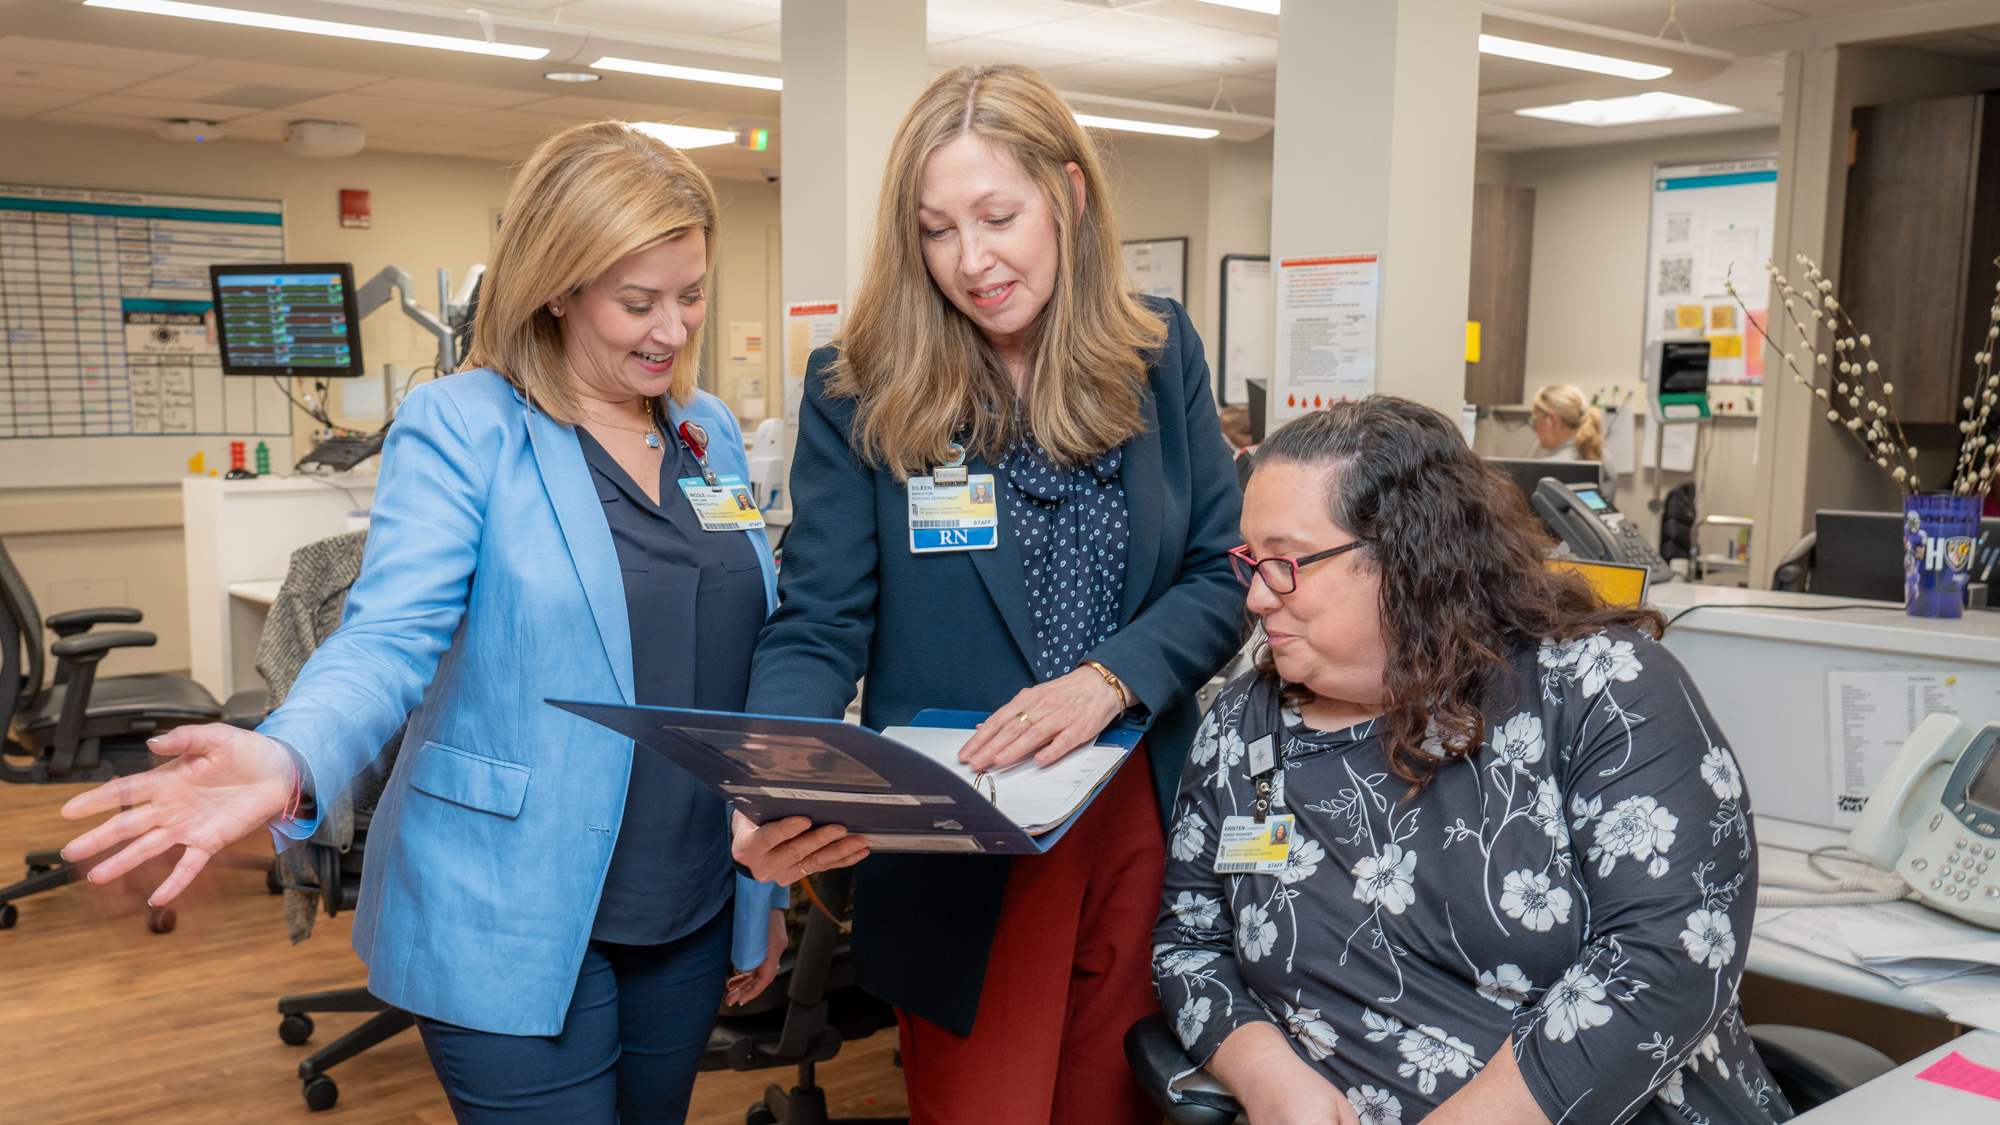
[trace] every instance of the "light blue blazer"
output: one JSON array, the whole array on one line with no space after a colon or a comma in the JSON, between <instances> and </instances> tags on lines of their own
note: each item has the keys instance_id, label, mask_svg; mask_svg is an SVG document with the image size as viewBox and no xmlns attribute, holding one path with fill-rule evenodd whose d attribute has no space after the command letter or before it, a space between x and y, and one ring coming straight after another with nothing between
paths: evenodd
<instances>
[{"instance_id":1,"label":"light blue blazer","mask_svg":"<svg viewBox=\"0 0 2000 1125\"><path fill-rule=\"evenodd\" d=\"M352 943L368 967L371 993L413 1013L486 1032L555 1035L563 1024L624 810L634 742L543 702L545 698L635 701L628 612L615 546L575 433L534 408L500 375L481 368L420 385L403 404L386 440L361 573L348 595L341 626L308 660L285 703L259 729L302 755L322 805L344 789L409 717L402 749L373 820ZM789 891L737 876L732 960L747 970L763 960L770 908L785 906ZM669 406L671 424L692 418L713 436L708 456L717 473L748 474L740 428L721 400L702 392L688 407ZM764 574L768 605L777 605L768 538L750 531ZM312 821L276 826L292 840L311 834Z\"/></svg>"}]
</instances>

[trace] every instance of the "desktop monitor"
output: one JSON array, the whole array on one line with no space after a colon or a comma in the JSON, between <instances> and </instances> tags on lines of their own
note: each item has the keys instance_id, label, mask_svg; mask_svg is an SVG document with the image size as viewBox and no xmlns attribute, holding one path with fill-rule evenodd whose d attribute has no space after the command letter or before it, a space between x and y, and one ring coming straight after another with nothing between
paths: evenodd
<instances>
[{"instance_id":1,"label":"desktop monitor","mask_svg":"<svg viewBox=\"0 0 2000 1125\"><path fill-rule=\"evenodd\" d=\"M1835 510L1819 510L1815 517L1815 542L1809 588L1811 593L1903 603L1905 595L1903 513ZM1971 565L1971 581L1990 582L2000 573L2000 519L1982 518Z\"/></svg>"},{"instance_id":2,"label":"desktop monitor","mask_svg":"<svg viewBox=\"0 0 2000 1125\"><path fill-rule=\"evenodd\" d=\"M1564 461L1547 459L1486 457L1487 463L1510 477L1526 498L1532 496L1539 481L1545 477L1552 477L1566 485L1598 486L1601 482L1602 467L1598 461Z\"/></svg>"},{"instance_id":3,"label":"desktop monitor","mask_svg":"<svg viewBox=\"0 0 2000 1125\"><path fill-rule=\"evenodd\" d=\"M364 375L356 290L351 264L210 265L209 270L224 375L351 377Z\"/></svg>"}]
</instances>

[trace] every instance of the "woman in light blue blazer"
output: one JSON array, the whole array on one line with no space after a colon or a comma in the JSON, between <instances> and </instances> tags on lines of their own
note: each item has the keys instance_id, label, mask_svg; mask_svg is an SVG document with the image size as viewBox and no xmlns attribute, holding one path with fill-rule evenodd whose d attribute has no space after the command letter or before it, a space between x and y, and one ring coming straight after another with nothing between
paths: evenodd
<instances>
[{"instance_id":1,"label":"woman in light blue blazer","mask_svg":"<svg viewBox=\"0 0 2000 1125\"><path fill-rule=\"evenodd\" d=\"M599 122L553 135L525 165L511 194L487 279L469 369L417 388L403 405L385 444L364 562L338 630L310 657L285 704L254 734L219 725L179 728L154 744L171 762L76 798L64 810L71 818L132 806L68 846L74 860L132 841L91 873L101 883L180 843L187 850L153 901L169 901L221 846L269 823L281 847L312 834L320 804L338 794L407 719L403 748L375 816L352 943L370 968L369 991L414 1015L459 1121L680 1122L726 981L730 1001L745 1002L772 980L783 943L784 888L743 878L731 862L726 806L688 775L627 739L543 703L547 697L741 709L757 630L775 603L773 557L763 530L704 530L705 485L747 471L739 427L720 401L695 389L694 365L718 223L713 187L686 156L631 126ZM793 827L783 856L815 872L859 860L866 842Z\"/></svg>"}]
</instances>

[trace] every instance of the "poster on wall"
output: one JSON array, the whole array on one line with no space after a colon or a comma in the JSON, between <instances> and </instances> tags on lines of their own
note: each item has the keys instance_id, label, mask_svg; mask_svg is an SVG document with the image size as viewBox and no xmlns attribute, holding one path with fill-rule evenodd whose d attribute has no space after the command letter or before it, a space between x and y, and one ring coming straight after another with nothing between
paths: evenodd
<instances>
[{"instance_id":1,"label":"poster on wall","mask_svg":"<svg viewBox=\"0 0 2000 1125\"><path fill-rule=\"evenodd\" d=\"M1706 338L1710 344L1710 383L1762 383L1764 357L1755 329L1765 323L1769 286L1764 266L1771 253L1776 201L1777 158L1773 156L1699 164L1654 167L1645 316L1641 344L1660 338ZM1732 279L1749 313L1727 294Z\"/></svg>"},{"instance_id":2,"label":"poster on wall","mask_svg":"<svg viewBox=\"0 0 2000 1125\"><path fill-rule=\"evenodd\" d=\"M1128 277L1141 294L1168 298L1186 304L1186 274L1189 239L1185 237L1125 241L1121 247L1123 263Z\"/></svg>"},{"instance_id":3,"label":"poster on wall","mask_svg":"<svg viewBox=\"0 0 2000 1125\"><path fill-rule=\"evenodd\" d=\"M1276 329L1273 354L1272 418L1279 423L1336 402L1362 398L1375 390L1380 284L1379 252L1354 252L1279 259L1276 289Z\"/></svg>"},{"instance_id":4,"label":"poster on wall","mask_svg":"<svg viewBox=\"0 0 2000 1125\"><path fill-rule=\"evenodd\" d=\"M785 421L793 425L798 422L804 380L811 352L832 342L841 322L841 302L832 300L789 303L785 306L785 368L784 377Z\"/></svg>"}]
</instances>

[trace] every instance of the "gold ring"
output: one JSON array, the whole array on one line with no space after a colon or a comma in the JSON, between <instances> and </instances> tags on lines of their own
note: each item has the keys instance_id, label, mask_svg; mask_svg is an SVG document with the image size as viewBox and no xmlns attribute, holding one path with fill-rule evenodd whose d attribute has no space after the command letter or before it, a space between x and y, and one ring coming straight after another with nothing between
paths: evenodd
<instances>
[{"instance_id":1,"label":"gold ring","mask_svg":"<svg viewBox=\"0 0 2000 1125\"><path fill-rule=\"evenodd\" d=\"M1028 712L1022 711L1017 714L1017 718L1021 721L1030 723L1034 722Z\"/></svg>"},{"instance_id":2,"label":"gold ring","mask_svg":"<svg viewBox=\"0 0 2000 1125\"><path fill-rule=\"evenodd\" d=\"M810 876L813 872L801 862L798 866L803 876Z\"/></svg>"}]
</instances>

